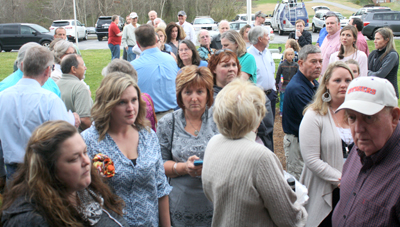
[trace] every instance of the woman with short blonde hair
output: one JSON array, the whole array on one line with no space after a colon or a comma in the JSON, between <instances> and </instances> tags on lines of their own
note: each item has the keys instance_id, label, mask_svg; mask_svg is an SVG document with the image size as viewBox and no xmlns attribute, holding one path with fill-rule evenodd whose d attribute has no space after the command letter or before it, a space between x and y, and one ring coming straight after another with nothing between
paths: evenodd
<instances>
[{"instance_id":1,"label":"woman with short blonde hair","mask_svg":"<svg viewBox=\"0 0 400 227\"><path fill-rule=\"evenodd\" d=\"M219 132L212 118L213 91L213 80L212 75L209 69L205 67L198 67L193 65L183 67L176 79L176 89L177 103L181 109L166 115L159 121L157 132L162 154L166 176L170 178L170 184L173 188L169 196L170 204L171 221L173 226L210 226L213 213L212 204L208 201L203 192L201 179L202 169L202 164L195 165L195 161L203 159L204 151L210 138Z\"/></svg>"},{"instance_id":2,"label":"woman with short blonde hair","mask_svg":"<svg viewBox=\"0 0 400 227\"><path fill-rule=\"evenodd\" d=\"M125 201L124 217L130 226L170 226L170 221L168 195L172 189L167 182L160 153L160 147L155 132L151 130L149 122L146 118L146 104L142 99L140 89L130 75L118 72L113 72L104 77L96 93L95 103L92 109L92 116L94 123L89 129L85 130L82 134L86 144L88 153L91 159L100 155L107 156L115 165L115 174L107 179L109 185L113 187L115 193Z\"/></svg>"},{"instance_id":3,"label":"woman with short blonde hair","mask_svg":"<svg viewBox=\"0 0 400 227\"><path fill-rule=\"evenodd\" d=\"M212 226L247 226L249 222L254 226L300 226L305 223L307 214L304 208L296 202L296 196L285 180L282 167L277 157L266 147L256 142L256 130L266 112L265 104L266 100L264 92L255 85L247 81L236 79L224 87L221 92L217 95L214 106L214 119L221 134L216 135L209 141L205 152L202 177L204 193L214 206L214 212Z\"/></svg>"}]
</instances>

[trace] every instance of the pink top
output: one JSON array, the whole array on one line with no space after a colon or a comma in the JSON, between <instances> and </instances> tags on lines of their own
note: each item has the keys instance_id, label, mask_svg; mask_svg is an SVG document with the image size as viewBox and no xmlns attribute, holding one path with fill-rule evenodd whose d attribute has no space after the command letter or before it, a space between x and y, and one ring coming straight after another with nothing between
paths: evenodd
<instances>
[{"instance_id":1,"label":"pink top","mask_svg":"<svg viewBox=\"0 0 400 227\"><path fill-rule=\"evenodd\" d=\"M155 113L154 108L154 104L152 99L149 94L145 93L142 93L142 98L146 103L146 117L151 123L152 128L155 132L156 130L156 126L157 122Z\"/></svg>"},{"instance_id":2,"label":"pink top","mask_svg":"<svg viewBox=\"0 0 400 227\"><path fill-rule=\"evenodd\" d=\"M367 42L364 36L360 30L357 35L357 41L356 46L357 44L357 49L365 53L368 58L369 54L369 51Z\"/></svg>"},{"instance_id":3,"label":"pink top","mask_svg":"<svg viewBox=\"0 0 400 227\"><path fill-rule=\"evenodd\" d=\"M357 50L357 52L340 60L337 56L338 56L339 51L332 54L330 58L329 63L331 63L339 60L342 61L346 61L350 59L352 59L356 60L359 64L360 68L360 72L359 76L362 77L367 76L368 70L368 58L365 53L359 50Z\"/></svg>"},{"instance_id":4,"label":"pink top","mask_svg":"<svg viewBox=\"0 0 400 227\"><path fill-rule=\"evenodd\" d=\"M340 45L341 45L340 40L340 30L339 30L333 35L328 34L324 40L320 49L321 49L322 59L323 59L322 66L321 75L323 75L328 67L330 58L333 53L339 51Z\"/></svg>"}]
</instances>

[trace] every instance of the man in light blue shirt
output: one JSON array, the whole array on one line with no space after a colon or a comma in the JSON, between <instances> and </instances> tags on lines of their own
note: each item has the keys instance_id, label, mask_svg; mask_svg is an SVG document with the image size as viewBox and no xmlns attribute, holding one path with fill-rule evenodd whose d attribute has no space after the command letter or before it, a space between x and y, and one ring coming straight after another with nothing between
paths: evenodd
<instances>
[{"instance_id":1,"label":"man in light blue shirt","mask_svg":"<svg viewBox=\"0 0 400 227\"><path fill-rule=\"evenodd\" d=\"M0 134L0 139L3 152L4 161L7 168L7 180L11 179L11 175L16 171L17 164L22 163L24 158L26 145L34 129L43 123L50 120L64 120L79 127L79 117L75 121L73 113L68 113L64 104L60 98L52 92L46 90L41 87L50 77L54 61L54 57L47 48L40 46L35 46L28 49L21 64L24 71L24 75L22 79L17 82L17 84L0 92L0 123L1 127Z\"/></svg>"},{"instance_id":2,"label":"man in light blue shirt","mask_svg":"<svg viewBox=\"0 0 400 227\"><path fill-rule=\"evenodd\" d=\"M28 49L34 46L41 46L37 43L31 42L24 44L19 50L17 58L17 64L18 70L13 73L0 82L0 92L11 86L15 85L23 76L23 73L21 69L21 63ZM50 91L54 93L61 98L61 94L59 88L53 79L49 78L46 82L42 87L45 89Z\"/></svg>"},{"instance_id":3,"label":"man in light blue shirt","mask_svg":"<svg viewBox=\"0 0 400 227\"><path fill-rule=\"evenodd\" d=\"M270 52L267 48L270 39L268 29L260 26L256 26L250 30L248 35L250 43L254 45L249 47L248 52L249 54L253 55L256 61L257 69L257 86L263 89L265 93L270 100L274 119L275 119L275 108L277 96L276 91L275 80L274 76L275 72L275 65L274 61Z\"/></svg>"},{"instance_id":4,"label":"man in light blue shirt","mask_svg":"<svg viewBox=\"0 0 400 227\"><path fill-rule=\"evenodd\" d=\"M166 53L161 52L156 43L156 35L152 26L147 24L141 26L135 30L136 40L138 45L142 52L141 57L131 62L131 63L138 73L138 84L142 92L149 94L153 100L154 104L154 108L158 119L159 119L168 112L172 112L177 106L175 80L179 69L173 57Z\"/></svg>"}]
</instances>

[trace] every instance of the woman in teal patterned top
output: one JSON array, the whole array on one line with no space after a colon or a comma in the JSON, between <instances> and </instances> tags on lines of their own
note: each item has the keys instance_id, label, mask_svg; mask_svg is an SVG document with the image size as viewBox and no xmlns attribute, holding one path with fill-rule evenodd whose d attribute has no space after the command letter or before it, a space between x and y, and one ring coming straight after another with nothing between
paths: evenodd
<instances>
[{"instance_id":1,"label":"woman in teal patterned top","mask_svg":"<svg viewBox=\"0 0 400 227\"><path fill-rule=\"evenodd\" d=\"M94 123L91 127L82 133L84 139L87 145L87 150L91 159L98 153L106 154L114 163L115 169L115 175L108 178L109 185L113 188L115 193L125 201L124 217L130 226L170 226L169 204L168 195L172 189L168 184L164 171L158 139L154 131L150 129L148 121L145 117L146 113L145 104L141 97L140 89L129 75L122 73L111 73L104 78L96 93L95 103L92 110L92 115Z\"/></svg>"}]
</instances>

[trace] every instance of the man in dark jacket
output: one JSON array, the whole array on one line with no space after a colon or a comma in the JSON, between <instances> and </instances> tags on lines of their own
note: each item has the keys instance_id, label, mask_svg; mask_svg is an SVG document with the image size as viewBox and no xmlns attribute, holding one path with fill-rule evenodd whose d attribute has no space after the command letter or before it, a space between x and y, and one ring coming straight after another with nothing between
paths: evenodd
<instances>
[{"instance_id":1,"label":"man in dark jacket","mask_svg":"<svg viewBox=\"0 0 400 227\"><path fill-rule=\"evenodd\" d=\"M304 20L300 19L296 21L296 31L290 33L289 35L289 39L291 38L297 40L301 48L302 47L306 45L311 44L312 44L312 37L311 33L305 30L304 31L305 25L305 24Z\"/></svg>"}]
</instances>

